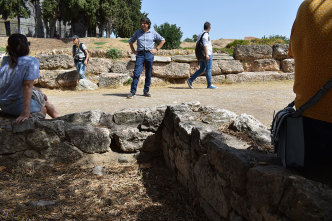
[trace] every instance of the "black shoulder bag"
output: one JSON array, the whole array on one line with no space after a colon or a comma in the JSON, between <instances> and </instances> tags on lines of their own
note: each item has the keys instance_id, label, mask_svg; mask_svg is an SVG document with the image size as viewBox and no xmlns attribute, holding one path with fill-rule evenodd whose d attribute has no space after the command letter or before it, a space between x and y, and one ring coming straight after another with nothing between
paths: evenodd
<instances>
[{"instance_id":1,"label":"black shoulder bag","mask_svg":"<svg viewBox=\"0 0 332 221\"><path fill-rule=\"evenodd\" d=\"M303 126L303 120L302 116L303 112L317 103L329 90L332 86L332 79L330 79L310 100L296 110L294 108L294 101L286 107L278 112L274 115L272 124L271 129L271 142L274 147L275 152L280 159L284 167L304 167L305 151L304 135Z\"/></svg>"},{"instance_id":2,"label":"black shoulder bag","mask_svg":"<svg viewBox=\"0 0 332 221\"><path fill-rule=\"evenodd\" d=\"M196 44L195 51L195 53L197 60L202 60L206 59L205 48L204 49L203 38L204 34L208 33L206 32L204 32L201 36L199 40Z\"/></svg>"}]
</instances>

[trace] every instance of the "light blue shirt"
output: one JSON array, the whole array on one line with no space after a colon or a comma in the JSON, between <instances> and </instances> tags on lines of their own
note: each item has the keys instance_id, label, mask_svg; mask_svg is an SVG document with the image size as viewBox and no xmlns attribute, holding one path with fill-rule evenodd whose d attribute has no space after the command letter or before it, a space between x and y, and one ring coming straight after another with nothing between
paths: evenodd
<instances>
[{"instance_id":1,"label":"light blue shirt","mask_svg":"<svg viewBox=\"0 0 332 221\"><path fill-rule=\"evenodd\" d=\"M3 58L0 69L0 104L17 99L22 98L23 94L22 86L24 81L29 80L33 80L38 79L39 75L39 63L38 59L28 56L23 56L18 58L18 62L14 69L10 68L10 58L11 57L7 56Z\"/></svg>"},{"instance_id":2,"label":"light blue shirt","mask_svg":"<svg viewBox=\"0 0 332 221\"><path fill-rule=\"evenodd\" d=\"M134 43L137 39L137 51L150 50L154 48L154 44L156 40L157 42L165 40L163 37L156 32L151 30L145 32L141 29L137 31L136 31L132 37L129 41L129 43Z\"/></svg>"}]
</instances>

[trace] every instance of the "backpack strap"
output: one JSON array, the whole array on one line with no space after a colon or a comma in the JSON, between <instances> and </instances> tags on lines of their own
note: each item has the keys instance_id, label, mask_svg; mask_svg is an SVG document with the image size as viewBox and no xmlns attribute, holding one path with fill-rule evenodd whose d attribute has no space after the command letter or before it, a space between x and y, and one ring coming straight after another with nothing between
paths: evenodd
<instances>
[{"instance_id":1,"label":"backpack strap","mask_svg":"<svg viewBox=\"0 0 332 221\"><path fill-rule=\"evenodd\" d=\"M203 40L204 33L205 34L208 32L204 32L201 36L200 40L198 41L202 42Z\"/></svg>"},{"instance_id":2,"label":"backpack strap","mask_svg":"<svg viewBox=\"0 0 332 221\"><path fill-rule=\"evenodd\" d=\"M296 110L295 115L298 116L302 115L303 112L317 103L318 103L321 98L328 92L331 87L332 89L332 77L317 93L304 104Z\"/></svg>"}]
</instances>

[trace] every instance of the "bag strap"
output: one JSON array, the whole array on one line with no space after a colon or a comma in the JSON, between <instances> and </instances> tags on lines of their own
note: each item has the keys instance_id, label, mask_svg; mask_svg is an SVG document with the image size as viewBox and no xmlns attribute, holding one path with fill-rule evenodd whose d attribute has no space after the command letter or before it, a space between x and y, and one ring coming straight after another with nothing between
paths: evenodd
<instances>
[{"instance_id":1,"label":"bag strap","mask_svg":"<svg viewBox=\"0 0 332 221\"><path fill-rule=\"evenodd\" d=\"M203 40L204 33L205 34L208 32L204 32L201 36L200 40L198 41L202 42Z\"/></svg>"},{"instance_id":2,"label":"bag strap","mask_svg":"<svg viewBox=\"0 0 332 221\"><path fill-rule=\"evenodd\" d=\"M328 92L331 87L332 89L332 77L316 94L303 105L296 110L296 116L298 116L302 115L303 112L317 103L318 103L321 98ZM294 107L294 102L292 102L293 104Z\"/></svg>"}]
</instances>

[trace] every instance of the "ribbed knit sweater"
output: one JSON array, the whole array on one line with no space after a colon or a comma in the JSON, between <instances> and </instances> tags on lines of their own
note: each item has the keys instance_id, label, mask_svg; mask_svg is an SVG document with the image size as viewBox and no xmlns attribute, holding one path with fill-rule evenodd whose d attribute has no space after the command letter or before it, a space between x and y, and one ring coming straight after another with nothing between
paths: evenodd
<instances>
[{"instance_id":1,"label":"ribbed knit sweater","mask_svg":"<svg viewBox=\"0 0 332 221\"><path fill-rule=\"evenodd\" d=\"M332 78L332 0L305 0L300 7L295 21L292 30L290 42L289 56L295 58L295 74L294 91L296 95L295 103L296 107L301 106L311 98L328 80ZM304 112L304 116L323 121L332 123L332 88L331 90L314 106Z\"/></svg>"}]
</instances>

